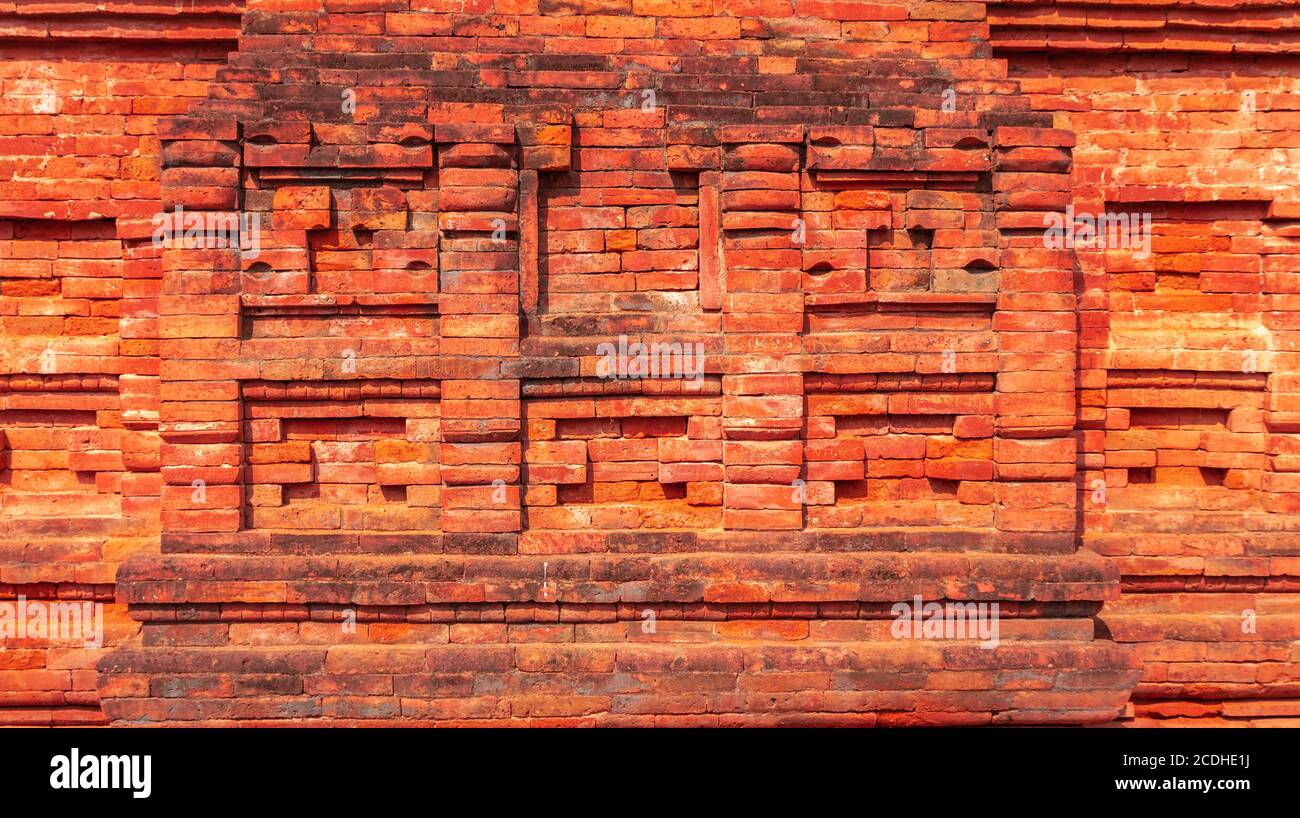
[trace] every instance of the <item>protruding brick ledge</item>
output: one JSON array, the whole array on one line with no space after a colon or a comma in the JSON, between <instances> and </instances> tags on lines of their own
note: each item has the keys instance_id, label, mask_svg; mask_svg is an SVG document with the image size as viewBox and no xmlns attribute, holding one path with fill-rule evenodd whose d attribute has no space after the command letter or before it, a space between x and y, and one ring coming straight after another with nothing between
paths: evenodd
<instances>
[{"instance_id":1,"label":"protruding brick ledge","mask_svg":"<svg viewBox=\"0 0 1300 818\"><path fill-rule=\"evenodd\" d=\"M324 555L287 561L277 557L187 554L135 555L119 574L119 592L144 626L141 640L116 650L99 664L105 712L117 724L257 724L798 725L1086 724L1111 722L1121 714L1140 669L1127 648L1094 640L1093 616L1118 590L1115 567L1092 553L1037 555L913 552L464 555ZM998 646L986 650L974 639L905 640L896 638L893 602L920 594L927 601L998 602Z\"/></svg>"},{"instance_id":2,"label":"protruding brick ledge","mask_svg":"<svg viewBox=\"0 0 1300 818\"><path fill-rule=\"evenodd\" d=\"M852 552L835 554L546 555L474 556L455 555L325 556L296 558L137 554L121 567L118 578L119 598L133 604L242 602L284 604L419 605L429 603L480 602L607 603L630 602L895 602L920 594L927 600L1101 601L1119 597L1115 566L1091 552L1043 557L1012 555Z\"/></svg>"},{"instance_id":3,"label":"protruding brick ledge","mask_svg":"<svg viewBox=\"0 0 1300 818\"><path fill-rule=\"evenodd\" d=\"M104 709L115 724L450 725L483 724L645 726L819 725L864 726L1105 723L1118 716L1140 671L1129 652L1108 642L1037 640L1060 624L1042 620L993 650L957 641L890 642L886 623L771 620L760 622L664 622L648 635L639 623L577 625L484 623L416 626L402 623L359 625L354 635L341 637L337 623L145 625L146 641L157 627L167 647L120 649L102 661Z\"/></svg>"},{"instance_id":4,"label":"protruding brick ledge","mask_svg":"<svg viewBox=\"0 0 1300 818\"><path fill-rule=\"evenodd\" d=\"M1285 0L1153 0L1129 2L1110 0L1074 0L1065 3L1054 0L989 0L990 40L995 47L1006 51L1050 50L1064 53L1133 51L1251 54L1300 53L1300 22L1291 10L1295 6Z\"/></svg>"}]
</instances>

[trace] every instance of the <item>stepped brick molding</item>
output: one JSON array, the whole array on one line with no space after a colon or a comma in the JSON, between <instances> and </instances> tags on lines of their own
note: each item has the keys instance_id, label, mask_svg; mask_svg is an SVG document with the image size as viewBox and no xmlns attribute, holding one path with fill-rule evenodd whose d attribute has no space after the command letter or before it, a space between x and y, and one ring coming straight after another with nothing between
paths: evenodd
<instances>
[{"instance_id":1,"label":"stepped brick molding","mask_svg":"<svg viewBox=\"0 0 1300 818\"><path fill-rule=\"evenodd\" d=\"M1300 430L1300 206L1300 4L1289 2L849 2L814 0L164 0L0 3L0 604L102 603L103 645L0 632L0 723L598 725L1293 724L1300 716ZM995 634L917 629L927 602L972 614Z\"/></svg>"}]
</instances>

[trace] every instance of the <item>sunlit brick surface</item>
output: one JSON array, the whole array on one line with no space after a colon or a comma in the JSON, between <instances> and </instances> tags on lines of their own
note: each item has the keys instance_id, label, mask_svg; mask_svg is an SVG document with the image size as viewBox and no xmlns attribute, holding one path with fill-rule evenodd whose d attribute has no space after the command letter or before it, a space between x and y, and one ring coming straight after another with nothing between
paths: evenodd
<instances>
[{"instance_id":1,"label":"sunlit brick surface","mask_svg":"<svg viewBox=\"0 0 1300 818\"><path fill-rule=\"evenodd\" d=\"M0 722L743 725L1285 723L1297 713L1299 414L1289 311L1300 204L1293 12L1287 3L824 2L816 0L161 0L157 2L0 4L0 146L0 598L111 600L102 650L17 638L0 650ZM896 638L894 602L999 603L1001 642ZM1144 225L1117 247L1053 243L1046 225L1066 210ZM212 233L242 223L242 252Z\"/></svg>"}]
</instances>

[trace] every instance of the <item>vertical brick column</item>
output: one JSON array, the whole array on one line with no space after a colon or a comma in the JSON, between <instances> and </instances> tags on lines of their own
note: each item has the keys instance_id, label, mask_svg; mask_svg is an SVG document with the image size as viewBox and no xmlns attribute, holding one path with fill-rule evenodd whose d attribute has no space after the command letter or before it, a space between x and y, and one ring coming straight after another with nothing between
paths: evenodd
<instances>
[{"instance_id":1,"label":"vertical brick column","mask_svg":"<svg viewBox=\"0 0 1300 818\"><path fill-rule=\"evenodd\" d=\"M1274 513L1294 513L1300 509L1300 423L1300 364L1294 356L1286 353L1297 348L1300 335L1300 258L1290 252L1264 255L1259 276L1265 307L1260 316L1263 331L1255 331L1254 336L1267 340L1271 348L1278 351L1241 353L1242 371L1269 371L1265 407L1259 424L1247 425L1247 407L1237 407L1229 417L1229 431L1267 431L1264 447L1271 467L1262 474L1265 510ZM1293 191L1270 204L1267 216L1274 230L1273 242L1279 244L1300 234L1300 200Z\"/></svg>"},{"instance_id":2,"label":"vertical brick column","mask_svg":"<svg viewBox=\"0 0 1300 818\"><path fill-rule=\"evenodd\" d=\"M721 202L724 252L723 326L728 362L745 356L745 366L723 377L724 528L731 529L795 530L803 525L803 493L797 489L803 466L803 382L799 360L804 322L804 295L802 289L802 244L806 241L807 227L801 223L801 146L804 140L803 126L731 126L720 129L724 147Z\"/></svg>"},{"instance_id":3,"label":"vertical brick column","mask_svg":"<svg viewBox=\"0 0 1300 818\"><path fill-rule=\"evenodd\" d=\"M160 392L159 359L160 334L159 303L163 281L163 248L154 246L152 220L117 218L117 234L123 245L123 271L121 313L119 322L124 372L118 379L123 428L120 442L124 472L121 479L122 508L124 515L148 520L148 528L156 531L160 505L161 477L159 472L161 440L158 434Z\"/></svg>"},{"instance_id":4,"label":"vertical brick column","mask_svg":"<svg viewBox=\"0 0 1300 818\"><path fill-rule=\"evenodd\" d=\"M257 375L239 360L239 326L240 254L239 249L179 246L185 224L171 224L173 240L163 253L163 288L159 302L161 349L160 433L162 441L162 472L161 519L165 549L169 534L232 532L240 530L243 501L239 380ZM162 201L165 214L180 206L188 216L206 218L211 215L239 219L238 123L232 119L183 119L166 121L159 130L163 144Z\"/></svg>"},{"instance_id":5,"label":"vertical brick column","mask_svg":"<svg viewBox=\"0 0 1300 818\"><path fill-rule=\"evenodd\" d=\"M994 129L994 191L1006 208L997 215L1002 237L999 299L993 325L999 339L994 458L998 478L995 526L1005 533L1052 532L1073 543L1077 525L1076 515L1075 354L1077 340L1073 272L1068 251L1050 248L1045 238L1043 212L1061 206L1069 193L1070 133L1047 128L1001 127Z\"/></svg>"},{"instance_id":6,"label":"vertical brick column","mask_svg":"<svg viewBox=\"0 0 1300 818\"><path fill-rule=\"evenodd\" d=\"M442 359L433 364L432 374L442 379L442 525L445 532L496 533L520 531L521 423L520 380L502 376L502 362L518 357L520 329L519 191L520 175L513 125L438 125L435 133L438 145L440 256L440 300Z\"/></svg>"}]
</instances>

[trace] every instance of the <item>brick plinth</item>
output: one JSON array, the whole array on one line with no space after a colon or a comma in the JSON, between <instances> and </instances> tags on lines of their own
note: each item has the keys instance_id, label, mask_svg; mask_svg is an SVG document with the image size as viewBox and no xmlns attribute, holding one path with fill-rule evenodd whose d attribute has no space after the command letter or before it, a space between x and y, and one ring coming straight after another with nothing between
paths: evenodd
<instances>
[{"instance_id":1,"label":"brick plinth","mask_svg":"<svg viewBox=\"0 0 1300 818\"><path fill-rule=\"evenodd\" d=\"M887 726L1092 723L1113 720L1138 672L1126 649L1086 638L1087 621L1035 619L994 653L965 642L891 640L888 622L815 619L660 621L655 635L642 635L641 623L487 622L440 624L364 623L342 644L334 622L145 625L145 639L163 649L121 649L106 659L105 713L122 724L238 723L364 725L471 725L492 722L541 726ZM530 607L533 618L548 613L546 607Z\"/></svg>"}]
</instances>

